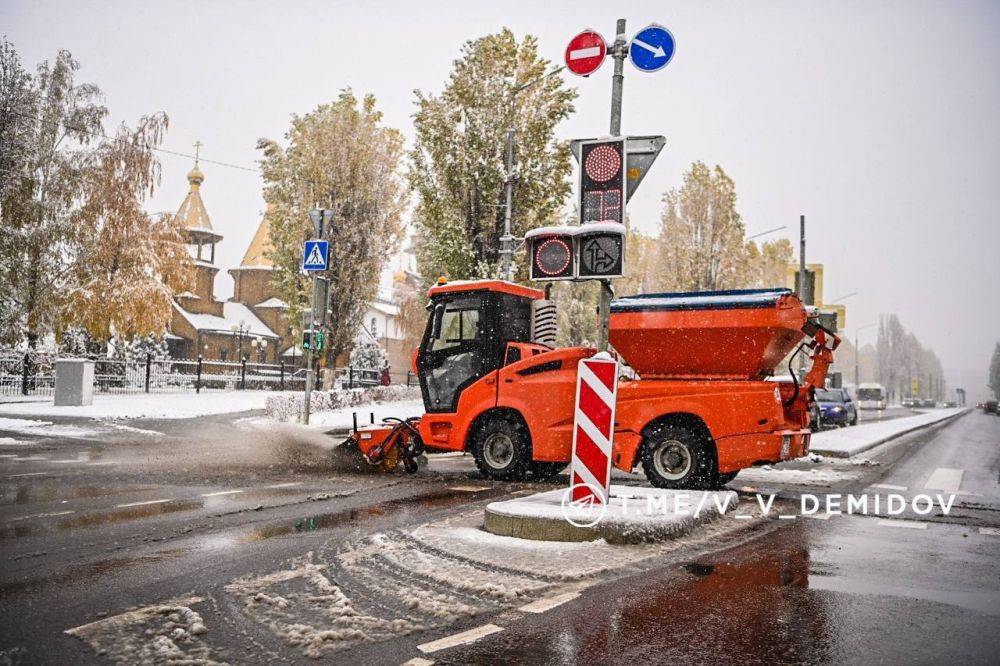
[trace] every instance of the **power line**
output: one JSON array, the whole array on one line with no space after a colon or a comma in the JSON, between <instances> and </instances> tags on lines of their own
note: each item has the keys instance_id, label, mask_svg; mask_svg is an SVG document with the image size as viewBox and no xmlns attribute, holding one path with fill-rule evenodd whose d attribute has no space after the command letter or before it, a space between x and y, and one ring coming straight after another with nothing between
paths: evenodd
<instances>
[{"instance_id":1,"label":"power line","mask_svg":"<svg viewBox=\"0 0 1000 666\"><path fill-rule=\"evenodd\" d=\"M262 169L245 166L202 157L192 154L147 144L142 144L144 148L169 155L199 160L206 163L218 166L263 175ZM40 118L20 111L12 110L14 114L33 121L54 126L61 125L67 129L112 141L128 143L125 139L110 136L103 132L98 132L81 127L70 125L62 121L53 121Z\"/></svg>"}]
</instances>

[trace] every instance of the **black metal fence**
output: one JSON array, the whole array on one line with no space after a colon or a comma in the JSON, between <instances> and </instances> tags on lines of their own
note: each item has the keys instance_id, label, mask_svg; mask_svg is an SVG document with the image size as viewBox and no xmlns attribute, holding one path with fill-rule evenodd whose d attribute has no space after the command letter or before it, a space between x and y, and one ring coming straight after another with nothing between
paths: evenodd
<instances>
[{"instance_id":1,"label":"black metal fence","mask_svg":"<svg viewBox=\"0 0 1000 666\"><path fill-rule=\"evenodd\" d=\"M149 355L144 359L134 360L94 358L94 387L96 392L113 394L218 390L305 390L306 370L295 364L272 364L202 359L157 359ZM37 352L0 352L0 395L53 395L57 355ZM404 373L352 367L334 369L334 382L338 388L359 388L387 383L417 385L416 377L408 370ZM317 373L316 380L317 389L322 386L322 376Z\"/></svg>"}]
</instances>

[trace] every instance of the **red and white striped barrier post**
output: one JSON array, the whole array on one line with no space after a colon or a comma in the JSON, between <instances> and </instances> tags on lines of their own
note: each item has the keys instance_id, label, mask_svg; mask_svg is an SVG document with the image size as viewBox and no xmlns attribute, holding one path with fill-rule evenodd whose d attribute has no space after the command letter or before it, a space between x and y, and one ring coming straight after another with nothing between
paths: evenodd
<instances>
[{"instance_id":1,"label":"red and white striped barrier post","mask_svg":"<svg viewBox=\"0 0 1000 666\"><path fill-rule=\"evenodd\" d=\"M589 499L593 502L606 503L609 495L613 435L618 377L618 364L608 353L600 353L588 359L581 359L578 364L570 480L573 502Z\"/></svg>"}]
</instances>

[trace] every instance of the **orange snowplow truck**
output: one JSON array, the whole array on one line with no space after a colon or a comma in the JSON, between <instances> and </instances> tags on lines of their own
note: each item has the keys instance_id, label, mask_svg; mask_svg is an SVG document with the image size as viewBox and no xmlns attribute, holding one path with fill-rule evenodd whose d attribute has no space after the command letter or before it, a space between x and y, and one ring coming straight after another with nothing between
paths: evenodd
<instances>
[{"instance_id":1,"label":"orange snowplow truck","mask_svg":"<svg viewBox=\"0 0 1000 666\"><path fill-rule=\"evenodd\" d=\"M809 411L814 387L822 387L839 338L817 324L798 298L786 289L640 295L612 301L609 342L638 378L621 378L618 389L612 463L628 473L640 465L653 486L672 488L712 488L732 480L741 468L804 456L809 451ZM532 340L534 305L546 298L543 291L503 281L444 282L429 289L429 319L414 361L426 412L423 417L361 428L349 438L371 464L403 461L414 470L413 457L423 451L470 451L481 472L490 478L508 480L550 476L564 469L571 457L577 363L597 352L587 347L553 348ZM812 366L803 383L770 379L777 365L796 348L812 357Z\"/></svg>"}]
</instances>

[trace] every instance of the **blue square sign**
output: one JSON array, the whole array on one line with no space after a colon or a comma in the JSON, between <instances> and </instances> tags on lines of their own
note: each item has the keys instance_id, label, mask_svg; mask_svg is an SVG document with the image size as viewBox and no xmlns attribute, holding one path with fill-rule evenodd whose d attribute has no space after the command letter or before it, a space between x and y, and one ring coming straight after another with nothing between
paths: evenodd
<instances>
[{"instance_id":1,"label":"blue square sign","mask_svg":"<svg viewBox=\"0 0 1000 666\"><path fill-rule=\"evenodd\" d=\"M305 240L302 269L306 271L322 271L327 270L329 263L329 242L325 240Z\"/></svg>"}]
</instances>

